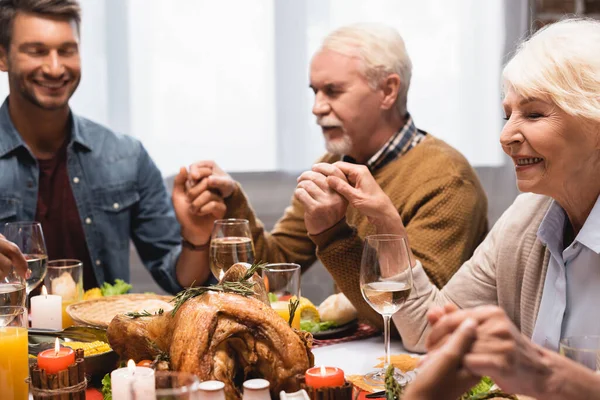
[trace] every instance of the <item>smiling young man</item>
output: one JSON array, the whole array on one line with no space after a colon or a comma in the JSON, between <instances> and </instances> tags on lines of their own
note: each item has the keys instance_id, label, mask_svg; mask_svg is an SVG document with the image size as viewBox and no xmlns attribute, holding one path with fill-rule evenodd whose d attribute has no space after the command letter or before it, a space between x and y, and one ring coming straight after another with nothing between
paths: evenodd
<instances>
[{"instance_id":1,"label":"smiling young man","mask_svg":"<svg viewBox=\"0 0 600 400\"><path fill-rule=\"evenodd\" d=\"M181 246L181 236L193 243L202 243L209 239L204 233L224 212L224 206L215 195L209 198L210 206L202 215L189 213L189 202L182 188L185 182L185 170L178 176L173 196L174 211L159 171L141 144L133 138L116 134L104 127L74 114L68 104L81 79L81 63L79 49L80 8L77 0L0 0L0 70L8 73L10 94L0 109L0 226L14 220L35 220L41 222L50 259L71 258L82 260L84 267L84 285L87 289L118 278L129 281L129 242L131 238L145 265L159 284L167 291L175 292L197 280L195 262L203 254L192 246ZM13 252L3 257L16 258ZM1 248L12 250L3 242Z\"/></svg>"},{"instance_id":2,"label":"smiling young man","mask_svg":"<svg viewBox=\"0 0 600 400\"><path fill-rule=\"evenodd\" d=\"M198 164L192 175L200 183L190 191L190 196L196 196L203 191L218 189L226 199L227 217L249 219L252 231L257 259L272 262L298 262L306 269L319 257L341 288L355 305L365 305L358 289L358 271L362 249L362 239L375 231L368 219L361 215L325 183L326 173L344 174L330 165L341 159L365 165L394 203L406 226L413 250L421 259L430 278L436 285L443 286L462 263L468 259L487 232L487 204L485 195L475 173L464 157L444 142L417 128L407 109L407 99L412 67L402 39L394 29L378 25L355 25L341 28L329 35L313 58L310 68L310 86L315 95L313 113L322 129L328 152L312 170L302 174L291 205L271 232L267 232L254 214L241 187L211 161ZM372 322L381 326L381 318L377 317Z\"/></svg>"}]
</instances>

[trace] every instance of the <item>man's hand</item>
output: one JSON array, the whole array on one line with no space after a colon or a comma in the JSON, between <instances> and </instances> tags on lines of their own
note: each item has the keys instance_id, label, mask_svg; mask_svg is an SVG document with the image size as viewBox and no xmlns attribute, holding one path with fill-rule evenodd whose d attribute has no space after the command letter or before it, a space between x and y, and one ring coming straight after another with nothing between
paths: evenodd
<instances>
[{"instance_id":1,"label":"man's hand","mask_svg":"<svg viewBox=\"0 0 600 400\"><path fill-rule=\"evenodd\" d=\"M477 338L470 351L464 358L463 364L472 374L482 376L489 376L505 391L511 393L520 393L533 396L542 393L546 390L552 373L543 356L543 349L533 343L527 338L521 334L503 310L496 306L482 306L477 308L459 310L442 315L435 324L427 339L426 344L429 350L439 348L460 325L465 319L474 319L477 323Z\"/></svg>"},{"instance_id":2,"label":"man's hand","mask_svg":"<svg viewBox=\"0 0 600 400\"><path fill-rule=\"evenodd\" d=\"M175 177L172 195L172 200L177 219L181 225L182 235L185 239L196 245L201 245L207 243L210 238L215 219L220 219L224 217L226 210L223 198L218 192L209 189L208 184L208 177L204 175L206 168L192 166L190 169L195 171L194 177L200 176L199 181L191 176L184 167L180 168L179 174ZM191 186L193 181L195 186Z\"/></svg>"},{"instance_id":3,"label":"man's hand","mask_svg":"<svg viewBox=\"0 0 600 400\"><path fill-rule=\"evenodd\" d=\"M445 344L438 349L429 353L420 368L417 378L408 386L404 397L412 399L429 400L454 400L471 387L476 384L480 378L465 370L462 365L463 358L469 351L476 337L476 331L477 323L471 319L465 319L459 326L455 332L451 334Z\"/></svg>"},{"instance_id":4,"label":"man's hand","mask_svg":"<svg viewBox=\"0 0 600 400\"><path fill-rule=\"evenodd\" d=\"M223 199L230 197L233 193L236 187L236 183L231 177L231 176L221 169L214 161L208 160L204 161L200 161L190 166L189 179L189 185L190 187L189 196L192 200L198 197L201 192L207 188L212 191L220 194ZM193 186L200 182L205 178L207 178L206 185L205 187L197 188Z\"/></svg>"},{"instance_id":5,"label":"man's hand","mask_svg":"<svg viewBox=\"0 0 600 400\"><path fill-rule=\"evenodd\" d=\"M4 236L0 234L0 279L4 279L13 270L13 266L18 275L27 280L29 273L27 263L23 255L16 244L6 240Z\"/></svg>"},{"instance_id":6,"label":"man's hand","mask_svg":"<svg viewBox=\"0 0 600 400\"><path fill-rule=\"evenodd\" d=\"M320 163L313 166L313 171L318 172L326 176L326 181L328 186L340 194L355 208L382 232L404 234L404 227L396 209L390 199L383 191L377 183L366 166L347 163L345 162L337 162L333 164ZM346 179L342 179L335 171L341 171Z\"/></svg>"},{"instance_id":7,"label":"man's hand","mask_svg":"<svg viewBox=\"0 0 600 400\"><path fill-rule=\"evenodd\" d=\"M314 235L318 234L330 228L343 219L346 213L348 203L342 196L331 189L328 185L326 180L326 176L320 173L312 171L306 171L300 175L296 189L294 193L295 197L304 207L304 220L308 233ZM339 179L345 179L344 175L339 170L337 171Z\"/></svg>"}]
</instances>

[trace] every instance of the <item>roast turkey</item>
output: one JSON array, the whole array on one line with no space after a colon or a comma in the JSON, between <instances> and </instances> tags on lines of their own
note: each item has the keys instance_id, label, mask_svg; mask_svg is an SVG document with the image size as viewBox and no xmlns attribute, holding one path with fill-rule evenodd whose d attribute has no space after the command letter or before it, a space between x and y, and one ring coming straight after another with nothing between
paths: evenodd
<instances>
[{"instance_id":1,"label":"roast turkey","mask_svg":"<svg viewBox=\"0 0 600 400\"><path fill-rule=\"evenodd\" d=\"M251 279L254 283L254 295L246 297L238 294L209 291L184 302L173 317L169 311L160 315L132 318L125 315L118 315L110 323L107 334L111 346L123 360L132 359L136 360L153 359L161 353L169 355L171 370L190 372L197 375L202 380L218 380L224 382L227 399L241 399L241 385L245 379L262 378L269 380L272 395L277 395L282 390L289 392L299 390L296 376L315 364L310 347L312 338L295 330L270 307L262 280L256 273ZM222 281L237 282L246 274L247 269L244 265L236 264L227 271Z\"/></svg>"}]
</instances>

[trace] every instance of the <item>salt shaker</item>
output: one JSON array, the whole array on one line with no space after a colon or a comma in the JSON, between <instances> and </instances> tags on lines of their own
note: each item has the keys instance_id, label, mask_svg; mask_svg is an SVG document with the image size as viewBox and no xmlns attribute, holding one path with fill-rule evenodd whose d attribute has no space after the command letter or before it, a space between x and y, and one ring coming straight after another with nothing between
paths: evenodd
<instances>
[{"instance_id":1,"label":"salt shaker","mask_svg":"<svg viewBox=\"0 0 600 400\"><path fill-rule=\"evenodd\" d=\"M244 382L243 385L243 396L242 400L270 400L271 398L269 390L269 381L262 379L252 379Z\"/></svg>"},{"instance_id":2,"label":"salt shaker","mask_svg":"<svg viewBox=\"0 0 600 400\"><path fill-rule=\"evenodd\" d=\"M205 381L200 383L198 387L199 391L199 400L225 400L225 396L224 389L225 386L223 382L214 380L209 381Z\"/></svg>"}]
</instances>

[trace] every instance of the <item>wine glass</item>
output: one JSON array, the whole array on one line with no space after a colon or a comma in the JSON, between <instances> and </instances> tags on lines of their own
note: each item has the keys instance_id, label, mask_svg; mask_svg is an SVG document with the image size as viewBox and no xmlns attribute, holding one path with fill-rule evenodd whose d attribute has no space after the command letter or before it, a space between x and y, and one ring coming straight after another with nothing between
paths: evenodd
<instances>
[{"instance_id":1,"label":"wine glass","mask_svg":"<svg viewBox=\"0 0 600 400\"><path fill-rule=\"evenodd\" d=\"M366 237L362 256L360 274L360 287L364 298L373 309L383 316L384 322L385 354L384 369L367 374L364 378L367 383L377 386L385 384L385 373L390 363L390 320L392 315L399 310L410 294L413 282L410 252L406 238L398 235L373 235ZM406 384L410 378L396 369L393 375L400 384Z\"/></svg>"},{"instance_id":2,"label":"wine glass","mask_svg":"<svg viewBox=\"0 0 600 400\"><path fill-rule=\"evenodd\" d=\"M251 264L254 262L254 246L248 220L242 219L223 219L215 221L211 237L209 262L211 271L216 278L220 280L228 269L234 264L239 262Z\"/></svg>"},{"instance_id":3,"label":"wine glass","mask_svg":"<svg viewBox=\"0 0 600 400\"><path fill-rule=\"evenodd\" d=\"M9 306L25 306L26 302L26 286L25 281L16 271L13 266L10 271L4 276L0 276L0 307Z\"/></svg>"},{"instance_id":4,"label":"wine glass","mask_svg":"<svg viewBox=\"0 0 600 400\"><path fill-rule=\"evenodd\" d=\"M27 261L28 268L31 272L30 276L26 280L26 294L29 295L42 281L46 274L48 257L42 228L40 223L36 222L15 222L11 223L6 223L4 233L6 239L16 244Z\"/></svg>"},{"instance_id":5,"label":"wine glass","mask_svg":"<svg viewBox=\"0 0 600 400\"><path fill-rule=\"evenodd\" d=\"M600 372L600 336L596 335L588 335L586 336L575 336L564 338L560 341L560 353L568 358L585 366L596 372Z\"/></svg>"}]
</instances>

